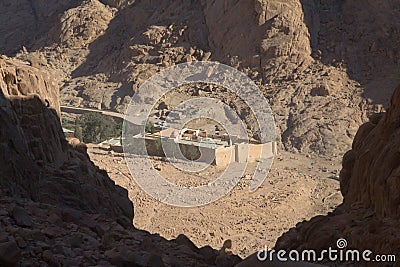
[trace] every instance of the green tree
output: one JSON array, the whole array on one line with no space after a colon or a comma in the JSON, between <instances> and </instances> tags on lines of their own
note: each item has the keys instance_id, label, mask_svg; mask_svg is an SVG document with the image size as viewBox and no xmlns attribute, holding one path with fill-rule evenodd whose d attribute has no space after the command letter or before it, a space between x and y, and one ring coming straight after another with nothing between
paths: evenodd
<instances>
[{"instance_id":1,"label":"green tree","mask_svg":"<svg viewBox=\"0 0 400 267\"><path fill-rule=\"evenodd\" d=\"M82 140L86 143L98 143L108 139L112 137L117 137L121 135L121 127L113 118L98 113L90 112L82 115L76 118L75 125L75 131L79 133L81 127Z\"/></svg>"},{"instance_id":2,"label":"green tree","mask_svg":"<svg viewBox=\"0 0 400 267\"><path fill-rule=\"evenodd\" d=\"M66 118L63 117L62 120L62 127L66 128L67 129L74 129L75 125L74 124L74 120L73 120Z\"/></svg>"},{"instance_id":3,"label":"green tree","mask_svg":"<svg viewBox=\"0 0 400 267\"><path fill-rule=\"evenodd\" d=\"M147 121L146 125L145 126L145 132L148 133L153 133L155 132L155 128L153 123L151 121Z\"/></svg>"},{"instance_id":4,"label":"green tree","mask_svg":"<svg viewBox=\"0 0 400 267\"><path fill-rule=\"evenodd\" d=\"M74 135L77 138L81 141L83 141L83 137L82 128L80 125L75 124Z\"/></svg>"}]
</instances>

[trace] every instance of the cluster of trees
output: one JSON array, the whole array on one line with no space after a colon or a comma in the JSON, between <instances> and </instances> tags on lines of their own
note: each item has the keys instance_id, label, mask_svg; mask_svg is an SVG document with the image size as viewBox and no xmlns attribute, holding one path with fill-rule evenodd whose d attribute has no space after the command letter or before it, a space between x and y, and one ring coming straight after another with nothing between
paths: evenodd
<instances>
[{"instance_id":1,"label":"cluster of trees","mask_svg":"<svg viewBox=\"0 0 400 267\"><path fill-rule=\"evenodd\" d=\"M76 116L74 128L75 136L80 140L86 143L99 143L113 137L118 137L122 135L122 123L118 123L112 118L108 116L99 113L89 112L77 117Z\"/></svg>"},{"instance_id":2,"label":"cluster of trees","mask_svg":"<svg viewBox=\"0 0 400 267\"><path fill-rule=\"evenodd\" d=\"M83 142L88 143L99 143L108 139L115 137L120 137L122 134L122 123L117 123L112 117L97 113L93 112L89 112L75 118L75 121L68 120L63 117L62 125L68 129L74 130L74 134L76 138ZM146 133L155 133L155 126L151 121L147 121L145 128Z\"/></svg>"}]
</instances>

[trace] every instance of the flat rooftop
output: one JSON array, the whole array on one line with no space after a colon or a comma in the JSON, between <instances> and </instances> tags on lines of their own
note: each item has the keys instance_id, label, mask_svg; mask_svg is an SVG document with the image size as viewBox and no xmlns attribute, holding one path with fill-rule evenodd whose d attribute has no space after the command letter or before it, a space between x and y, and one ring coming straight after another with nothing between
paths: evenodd
<instances>
[{"instance_id":1,"label":"flat rooftop","mask_svg":"<svg viewBox=\"0 0 400 267\"><path fill-rule=\"evenodd\" d=\"M229 146L229 143L225 141L215 140L203 140L201 141L189 140L180 139L176 142L182 144L192 145L200 147L210 148L214 149L218 147L225 146Z\"/></svg>"}]
</instances>

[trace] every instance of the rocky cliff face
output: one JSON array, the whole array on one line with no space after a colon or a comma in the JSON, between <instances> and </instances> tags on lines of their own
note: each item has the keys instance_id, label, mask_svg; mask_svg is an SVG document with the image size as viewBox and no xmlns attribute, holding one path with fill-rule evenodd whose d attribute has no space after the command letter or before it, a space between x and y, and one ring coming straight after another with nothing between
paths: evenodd
<instances>
[{"instance_id":1,"label":"rocky cliff face","mask_svg":"<svg viewBox=\"0 0 400 267\"><path fill-rule=\"evenodd\" d=\"M306 25L303 22L303 15L300 1L203 1L203 12L208 31L208 42L213 55L213 59L217 59L227 63L235 64L239 64L245 67L250 67L260 72L261 71L265 75L270 72L273 65L282 63L284 60L288 61L284 69L292 69L301 64L307 64L310 60L311 48L308 39L308 33ZM240 23L238 23L238 18L240 18Z\"/></svg>"},{"instance_id":2,"label":"rocky cliff face","mask_svg":"<svg viewBox=\"0 0 400 267\"><path fill-rule=\"evenodd\" d=\"M400 22L394 18L399 15L398 1L354 1L349 0L343 1L302 1L305 21L309 29L311 46L315 54L319 56L324 64L330 64L341 60L346 66L349 77L361 83L363 90L363 97L379 104L387 105L398 80L397 72L392 70L398 69L400 56L396 49L399 45L399 33Z\"/></svg>"},{"instance_id":3,"label":"rocky cliff face","mask_svg":"<svg viewBox=\"0 0 400 267\"><path fill-rule=\"evenodd\" d=\"M368 123L361 126L356 136L351 150L345 154L343 161L343 168L341 174L341 188L344 198L344 203L348 205L359 202L363 203L374 211L378 217L391 217L398 218L400 214L400 182L399 178L400 164L399 141L400 125L400 87L398 87L391 99L389 108L387 112L373 115Z\"/></svg>"},{"instance_id":4,"label":"rocky cliff face","mask_svg":"<svg viewBox=\"0 0 400 267\"><path fill-rule=\"evenodd\" d=\"M127 191L115 186L113 182L103 173L91 163L87 156L71 148L65 139L60 123L59 96L57 84L51 80L48 73L31 66L24 62L5 58L1 58L0 63L1 138L1 166L0 170L2 187L6 188L10 195L18 195L53 204L58 204L78 208L92 212L97 212L114 216L119 214L131 219L134 215L131 203L126 200ZM99 206L99 201L104 204Z\"/></svg>"},{"instance_id":5,"label":"rocky cliff face","mask_svg":"<svg viewBox=\"0 0 400 267\"><path fill-rule=\"evenodd\" d=\"M3 10L0 20L0 33L3 37L0 43L0 49L1 53L5 53L13 55L22 49L23 46L30 47L34 46L39 43L45 45L38 40L45 35L48 39L48 43L54 40L52 36L48 35L50 29L53 25L58 23L59 16L65 11L82 3L82 1L77 0L65 2L54 1L50 3L47 1L42 0L36 1L19 1L5 0L0 3L0 9Z\"/></svg>"},{"instance_id":6,"label":"rocky cliff face","mask_svg":"<svg viewBox=\"0 0 400 267\"><path fill-rule=\"evenodd\" d=\"M399 228L400 180L399 181L400 161L399 147L400 143L400 86L393 94L388 112L372 115L369 122L361 126L354 140L352 148L343 158L343 168L340 175L341 183L341 190L345 201L333 213L326 216L318 216L307 222L302 222L278 239L276 249L325 249L330 246L335 247L337 238L345 238L348 242L350 248L356 248L360 250L369 249L375 254L381 253L392 254L398 253L400 246L398 238L400 234Z\"/></svg>"}]
</instances>

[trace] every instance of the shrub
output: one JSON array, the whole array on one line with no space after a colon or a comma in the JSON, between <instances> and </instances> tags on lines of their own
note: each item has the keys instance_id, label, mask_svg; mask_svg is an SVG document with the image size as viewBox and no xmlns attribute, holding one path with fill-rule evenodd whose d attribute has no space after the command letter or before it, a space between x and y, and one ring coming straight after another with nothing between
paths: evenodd
<instances>
[{"instance_id":1,"label":"shrub","mask_svg":"<svg viewBox=\"0 0 400 267\"><path fill-rule=\"evenodd\" d=\"M75 136L85 143L98 143L108 139L112 137L117 137L121 135L121 125L112 118L108 116L93 112L89 112L82 115L76 118L75 125Z\"/></svg>"}]
</instances>

